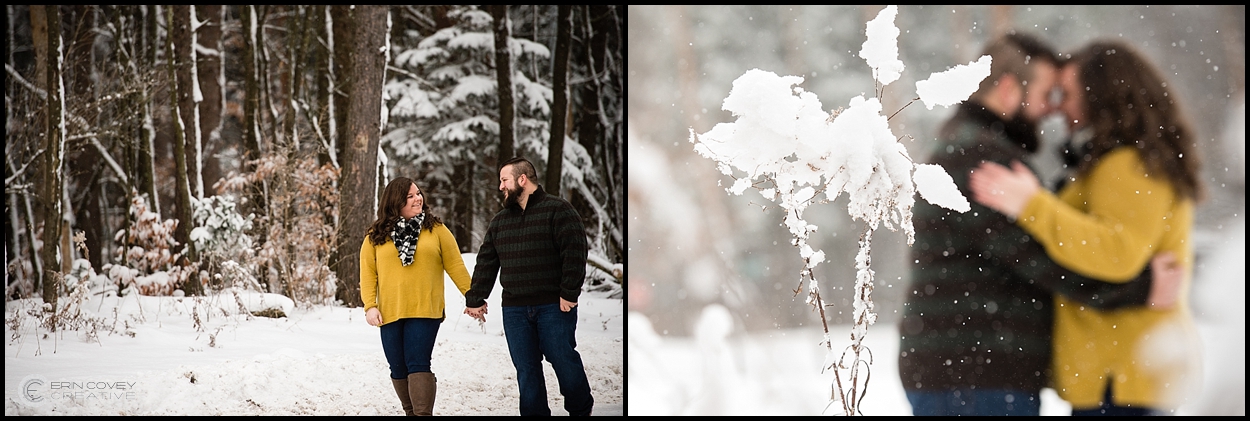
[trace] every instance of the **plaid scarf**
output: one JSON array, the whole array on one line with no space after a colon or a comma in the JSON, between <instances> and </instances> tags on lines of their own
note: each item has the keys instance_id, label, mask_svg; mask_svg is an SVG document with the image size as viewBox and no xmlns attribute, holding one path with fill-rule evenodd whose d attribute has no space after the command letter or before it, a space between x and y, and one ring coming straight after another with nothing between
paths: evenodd
<instances>
[{"instance_id":1,"label":"plaid scarf","mask_svg":"<svg viewBox=\"0 0 1250 421\"><path fill-rule=\"evenodd\" d=\"M391 234L391 238L393 239L403 266L408 266L413 262L414 258L415 249L424 218L424 212L410 219L400 218Z\"/></svg>"}]
</instances>

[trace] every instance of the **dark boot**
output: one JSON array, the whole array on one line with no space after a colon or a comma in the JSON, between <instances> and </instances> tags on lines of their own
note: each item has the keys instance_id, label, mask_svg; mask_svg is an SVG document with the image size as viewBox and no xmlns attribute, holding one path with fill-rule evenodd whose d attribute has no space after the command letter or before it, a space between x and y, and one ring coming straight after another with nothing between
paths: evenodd
<instances>
[{"instance_id":1,"label":"dark boot","mask_svg":"<svg viewBox=\"0 0 1250 421\"><path fill-rule=\"evenodd\" d=\"M409 373L408 379L410 398L413 405L413 413L418 416L427 415L432 415L434 407L436 392L436 376L431 372Z\"/></svg>"},{"instance_id":2,"label":"dark boot","mask_svg":"<svg viewBox=\"0 0 1250 421\"><path fill-rule=\"evenodd\" d=\"M391 379L395 390L400 399L405 415L410 416L414 415L413 406L409 389L409 382L407 378L403 379Z\"/></svg>"}]
</instances>

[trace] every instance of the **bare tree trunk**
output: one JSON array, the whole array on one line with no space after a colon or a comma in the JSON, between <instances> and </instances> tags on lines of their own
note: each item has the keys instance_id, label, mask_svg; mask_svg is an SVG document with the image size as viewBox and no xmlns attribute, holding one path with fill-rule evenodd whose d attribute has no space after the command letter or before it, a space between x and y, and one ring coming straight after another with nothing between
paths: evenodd
<instances>
[{"instance_id":1,"label":"bare tree trunk","mask_svg":"<svg viewBox=\"0 0 1250 421\"><path fill-rule=\"evenodd\" d=\"M35 53L36 75L33 82L46 91L48 64L48 53L49 33L47 11L46 6L42 5L30 5L29 8L32 36ZM42 122L46 127L46 121Z\"/></svg>"},{"instance_id":2,"label":"bare tree trunk","mask_svg":"<svg viewBox=\"0 0 1250 421\"><path fill-rule=\"evenodd\" d=\"M174 234L175 240L184 245L184 256L190 262L182 262L193 268L198 266L198 257L194 243L190 239L190 233L193 226L190 179L188 174L187 133L196 131L187 129L183 115L188 105L195 107L188 97L191 86L184 85L190 77L190 73L184 70L192 56L186 55L191 43L190 5L175 5L168 8L166 12L167 21L170 22L170 34L167 38L167 57L169 77L172 82L169 89L173 124L174 138L176 213L178 221ZM197 269L189 278L184 288L188 295L202 295Z\"/></svg>"},{"instance_id":3,"label":"bare tree trunk","mask_svg":"<svg viewBox=\"0 0 1250 421\"><path fill-rule=\"evenodd\" d=\"M536 43L543 44L539 39L539 25L538 21L540 6L538 5L533 5L532 24L532 41ZM534 75L535 83L539 81L538 60L531 60L532 70L532 75Z\"/></svg>"},{"instance_id":4,"label":"bare tree trunk","mask_svg":"<svg viewBox=\"0 0 1250 421\"><path fill-rule=\"evenodd\" d=\"M589 40L588 69L593 73L592 82L585 84L580 88L581 109L586 111L580 120L578 140L593 158L598 174L603 181L602 186L605 199L605 211L610 221L605 221L612 239L608 244L611 250L606 250L611 261L621 261L623 237L614 234L620 230L622 202L621 189L617 184L622 177L620 130L622 110L620 104L605 104L605 101L616 101L623 98L623 90L620 85L620 34L616 6L608 5L591 5L586 10L585 31Z\"/></svg>"},{"instance_id":5,"label":"bare tree trunk","mask_svg":"<svg viewBox=\"0 0 1250 421\"><path fill-rule=\"evenodd\" d=\"M285 143L279 122L278 114L274 102L269 52L265 29L270 23L269 18L273 14L278 22L274 22L274 26L280 26L284 15L274 12L279 6L272 5L260 8L259 25L256 32L257 48L257 59L260 88L260 108L263 112L260 124L262 128L268 130L271 145L280 145ZM266 196L270 193L267 183L264 187ZM271 208L269 215L274 214Z\"/></svg>"},{"instance_id":6,"label":"bare tree trunk","mask_svg":"<svg viewBox=\"0 0 1250 421\"><path fill-rule=\"evenodd\" d=\"M547 164L546 184L545 189L549 194L560 195L560 182L562 174L563 148L566 132L566 124L568 105L567 79L569 50L571 27L571 5L561 3L558 7L558 28L553 75L553 91L554 103L552 109L550 136Z\"/></svg>"},{"instance_id":7,"label":"bare tree trunk","mask_svg":"<svg viewBox=\"0 0 1250 421\"><path fill-rule=\"evenodd\" d=\"M453 216L445 219L449 228L462 252L472 251L473 230L474 198L473 162L466 161L454 164L452 179L452 185L455 193L451 208Z\"/></svg>"},{"instance_id":8,"label":"bare tree trunk","mask_svg":"<svg viewBox=\"0 0 1250 421\"><path fill-rule=\"evenodd\" d=\"M496 163L501 164L514 156L513 148L514 142L514 118L515 112L512 77L512 58L508 45L510 37L510 25L506 3L488 6L493 19L495 58L499 105L500 143Z\"/></svg>"},{"instance_id":9,"label":"bare tree trunk","mask_svg":"<svg viewBox=\"0 0 1250 421\"><path fill-rule=\"evenodd\" d=\"M281 130L283 138L287 140L279 150L285 150L288 168L296 166L300 148L300 143L297 124L299 109L297 102L300 95L301 83L303 78L304 44L307 25L305 18L309 9L303 6L290 6L288 10L289 15L285 22L287 30L285 41L287 45L285 67L280 72L283 99L274 102L283 103L284 112ZM297 261L296 244L292 241L282 240L278 266L283 294L298 300L295 280L292 272L293 262ZM282 238L292 239L295 221L292 206L294 202L288 194L271 198L275 200L274 213L282 215L273 222L282 224ZM280 177L275 188L279 191L291 191L293 182L290 177ZM285 205L276 202L281 200Z\"/></svg>"},{"instance_id":10,"label":"bare tree trunk","mask_svg":"<svg viewBox=\"0 0 1250 421\"><path fill-rule=\"evenodd\" d=\"M70 198L69 186L73 184L66 182L66 175L62 169L61 180L61 213L62 217L60 225L60 270L61 274L66 274L71 273L75 250L72 246L71 239L71 232L74 226L74 207ZM61 166L64 170L66 161L63 156ZM64 113L64 99L62 102L62 116ZM61 148L63 152L66 149L64 143ZM65 138L64 131L60 137Z\"/></svg>"},{"instance_id":11,"label":"bare tree trunk","mask_svg":"<svg viewBox=\"0 0 1250 421\"><path fill-rule=\"evenodd\" d=\"M11 292L10 288L16 284L17 298L27 298L26 284L30 281L24 268L20 263L30 261L25 258L21 238L21 222L19 218L20 211L18 194L10 191L6 198L5 207L8 211L8 218L5 261L6 265L12 262L20 264L13 266L8 266L6 272L6 292ZM7 170L15 167L11 165L12 160L5 163L10 164L6 170L6 179L8 175ZM15 297L6 293L6 301ZM8 11L12 11L12 6L8 6ZM10 59L6 64L12 64Z\"/></svg>"},{"instance_id":12,"label":"bare tree trunk","mask_svg":"<svg viewBox=\"0 0 1250 421\"><path fill-rule=\"evenodd\" d=\"M201 164L202 146L198 103L201 102L198 81L197 51L194 47L197 43L196 29L192 27L197 20L194 6L177 5L172 7L173 18L171 27L175 61L177 104L183 134L187 174L189 187L192 197L200 198L204 197Z\"/></svg>"},{"instance_id":13,"label":"bare tree trunk","mask_svg":"<svg viewBox=\"0 0 1250 421\"><path fill-rule=\"evenodd\" d=\"M285 136L290 140L293 152L297 152L300 148L297 120L299 109L297 102L298 98L301 94L303 76L307 70L303 65L305 58L307 22L307 16L313 9L308 6L292 6L294 15L288 22L287 44L290 58L286 74L286 104L287 112L285 116L283 131Z\"/></svg>"},{"instance_id":14,"label":"bare tree trunk","mask_svg":"<svg viewBox=\"0 0 1250 421\"><path fill-rule=\"evenodd\" d=\"M197 75L204 100L198 103L200 122L199 136L202 145L200 158L201 170L199 174L202 186L211 187L221 176L220 161L215 157L215 153L222 145L221 133L226 108L225 93L225 82L224 51L222 41L222 25L224 21L224 7L220 5L195 6L197 19L203 19L203 24L197 32L198 45L211 53L196 55L199 61ZM208 193L202 189L196 196L202 199Z\"/></svg>"},{"instance_id":15,"label":"bare tree trunk","mask_svg":"<svg viewBox=\"0 0 1250 421\"><path fill-rule=\"evenodd\" d=\"M347 126L347 117L352 99L349 95L339 94L352 83L352 70L351 53L359 48L355 40L354 10L350 7L345 5L329 6L332 19L330 24L333 35L332 79L333 83L331 94L333 98L333 115L336 130L335 137L336 141L334 145L341 167L345 161L344 150L351 138L348 133ZM345 216L340 212L340 217Z\"/></svg>"},{"instance_id":16,"label":"bare tree trunk","mask_svg":"<svg viewBox=\"0 0 1250 421\"><path fill-rule=\"evenodd\" d=\"M33 83L46 92L47 90L48 35L46 7L42 5L30 5L29 10L31 26L32 40L34 46L36 74ZM36 232L36 227L43 226L45 217L48 213L43 211L43 200L37 200L34 212L28 210L33 225L31 229L32 235ZM45 280L47 278L43 269L43 251L46 247L37 250L35 254L39 257L35 275L36 287L42 291L47 287ZM37 113L39 120L37 124L45 130L48 124L46 111L42 113ZM40 158L40 182L46 170L47 155ZM42 194L44 189L39 189L35 195L37 199ZM32 237L32 248L36 246ZM43 141L46 142L46 133Z\"/></svg>"},{"instance_id":17,"label":"bare tree trunk","mask_svg":"<svg viewBox=\"0 0 1250 421\"><path fill-rule=\"evenodd\" d=\"M344 146L348 143L346 119L351 98L342 91L350 88L350 81L352 42L354 36L353 9L344 5L331 5L326 7L326 28L329 33L327 74L328 88L326 105L328 109L327 117L330 140L328 151L332 162L337 162L341 172L336 186L342 191L346 179L343 172L345 163ZM336 242L330 253L329 266L337 274L344 273L337 269L345 256L357 256L358 250L354 252L352 247L339 247L344 242L342 236L336 236ZM340 195L338 218L334 225L341 231L341 223L346 215L344 207L349 198ZM343 291L352 278L345 280L339 274L338 279L338 291ZM345 294L336 294L341 298Z\"/></svg>"},{"instance_id":18,"label":"bare tree trunk","mask_svg":"<svg viewBox=\"0 0 1250 421\"><path fill-rule=\"evenodd\" d=\"M142 118L141 135L138 142L136 185L139 192L147 196L148 208L158 215L162 214L159 197L155 184L155 144L156 130L152 111L153 91L150 75L155 67L155 56L157 48L156 6L139 6L141 11L142 30L139 36L137 50L139 64L135 70L133 76L144 82L141 84Z\"/></svg>"},{"instance_id":19,"label":"bare tree trunk","mask_svg":"<svg viewBox=\"0 0 1250 421\"><path fill-rule=\"evenodd\" d=\"M45 209L45 216L41 259L44 263L45 269L42 275L43 297L45 304L50 304L52 311L56 310L60 275L57 244L60 240L63 218L62 205L63 191L62 164L65 140L64 87L62 76L60 15L59 6L52 6L46 9L41 6L32 6L32 12L36 7L43 9L46 25L46 57L39 57L47 62L45 84L47 95L47 111L45 131L45 142L42 201Z\"/></svg>"},{"instance_id":20,"label":"bare tree trunk","mask_svg":"<svg viewBox=\"0 0 1250 421\"><path fill-rule=\"evenodd\" d=\"M32 281L37 285L32 285L38 288L39 280L43 273L43 257L38 249L35 248L36 239L36 217L34 213L31 201L31 194L28 193L23 196L23 206L26 216L25 220L28 240L30 244L30 252L34 259L34 275Z\"/></svg>"},{"instance_id":21,"label":"bare tree trunk","mask_svg":"<svg viewBox=\"0 0 1250 421\"><path fill-rule=\"evenodd\" d=\"M317 103L318 110L317 115L320 134L323 138L324 146L318 156L318 164L323 165L330 162L334 167L339 168L336 144L337 126L334 102L334 42L333 19L330 15L330 6L321 5L314 6L317 16L315 22L318 34L324 34L324 44L318 43L314 44L316 52L316 65L315 72Z\"/></svg>"},{"instance_id":22,"label":"bare tree trunk","mask_svg":"<svg viewBox=\"0 0 1250 421\"><path fill-rule=\"evenodd\" d=\"M14 5L6 5L6 16L8 19L6 29L6 45L11 46L17 45L16 44L14 29L19 18ZM10 64L14 64L14 48L6 48L6 63Z\"/></svg>"},{"instance_id":23,"label":"bare tree trunk","mask_svg":"<svg viewBox=\"0 0 1250 421\"><path fill-rule=\"evenodd\" d=\"M370 222L375 219L374 211L377 201L377 155L380 132L380 107L385 68L385 45L387 35L387 7L366 5L355 8L355 44L351 60L353 77L350 92L352 98L347 121L349 137L345 143L340 181L340 213L342 217L337 237L338 261L335 270L339 284L337 298L347 305L355 307L362 305L359 290L359 248Z\"/></svg>"},{"instance_id":24,"label":"bare tree trunk","mask_svg":"<svg viewBox=\"0 0 1250 421\"><path fill-rule=\"evenodd\" d=\"M244 135L243 172L252 173L256 171L258 159L262 156L260 141L260 125L258 113L260 92L258 65L259 48L257 34L260 30L261 23L258 18L255 5L242 6L242 28L245 47L243 60L245 84L244 115ZM266 199L259 186L248 186L250 204L244 208L244 213L265 214L267 208ZM263 246L265 228L257 223L253 231L262 234L257 236Z\"/></svg>"},{"instance_id":25,"label":"bare tree trunk","mask_svg":"<svg viewBox=\"0 0 1250 421\"><path fill-rule=\"evenodd\" d=\"M611 119L604 118L610 128L607 132L608 141L604 148L603 164L606 175L605 180L608 185L611 206L609 213L617 230L614 234L613 248L608 256L616 262L624 261L624 245L625 215L624 160L625 118L625 93L623 68L625 67L623 25L626 9L622 6L613 6L610 28L613 42L612 53L606 56L612 60L611 68L616 69L608 80L612 93L611 112ZM600 104L600 109L605 110L604 106Z\"/></svg>"}]
</instances>

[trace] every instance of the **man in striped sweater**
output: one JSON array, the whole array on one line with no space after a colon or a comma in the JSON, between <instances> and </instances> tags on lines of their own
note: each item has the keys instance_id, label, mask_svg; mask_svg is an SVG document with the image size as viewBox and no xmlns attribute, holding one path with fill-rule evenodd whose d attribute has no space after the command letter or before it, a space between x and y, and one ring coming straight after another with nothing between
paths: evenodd
<instances>
[{"instance_id":1,"label":"man in striped sweater","mask_svg":"<svg viewBox=\"0 0 1250 421\"><path fill-rule=\"evenodd\" d=\"M523 158L512 158L501 165L499 190L504 193L504 207L491 221L479 250L470 289L466 294L466 314L479 318L486 314L486 299L493 289L497 276L503 290L501 300L505 335L517 374L520 396L520 415L550 415L542 366L543 358L551 363L565 400L564 407L570 415L590 415L593 403L587 376L575 342L575 328L578 320L576 306L584 280L588 250L585 230L579 215L568 201L547 193L536 183L537 177L533 164Z\"/></svg>"}]
</instances>

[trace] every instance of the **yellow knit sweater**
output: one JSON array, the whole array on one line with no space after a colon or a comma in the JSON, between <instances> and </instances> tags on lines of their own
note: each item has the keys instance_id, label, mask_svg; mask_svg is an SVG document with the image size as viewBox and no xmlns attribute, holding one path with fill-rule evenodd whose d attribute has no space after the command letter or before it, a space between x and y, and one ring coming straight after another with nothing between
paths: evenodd
<instances>
[{"instance_id":1,"label":"yellow knit sweater","mask_svg":"<svg viewBox=\"0 0 1250 421\"><path fill-rule=\"evenodd\" d=\"M469 290L471 280L454 237L444 224L436 224L432 230L423 230L419 237L412 264L403 267L393 240L389 238L382 245L373 245L368 235L364 239L360 253L360 292L365 311L375 307L380 309L383 325L402 318L445 318L444 273L448 274L462 295Z\"/></svg>"},{"instance_id":2,"label":"yellow knit sweater","mask_svg":"<svg viewBox=\"0 0 1250 421\"><path fill-rule=\"evenodd\" d=\"M1087 175L1068 184L1057 196L1045 191L1034 195L1016 222L1039 241L1055 261L1085 276L1121 283L1132 279L1158 252L1174 251L1187 273L1192 273L1193 253L1189 238L1194 216L1192 200L1179 196L1166 179L1148 176L1138 153L1131 147L1121 147L1106 154ZM1136 307L1112 311L1099 311L1056 295L1052 387L1076 409L1095 409L1103 397L1109 377L1113 382L1113 402L1118 405L1142 406L1157 409L1174 409L1190 397L1184 394L1199 386L1201 352L1188 303L1190 283L1187 275L1176 307L1165 311Z\"/></svg>"}]
</instances>

